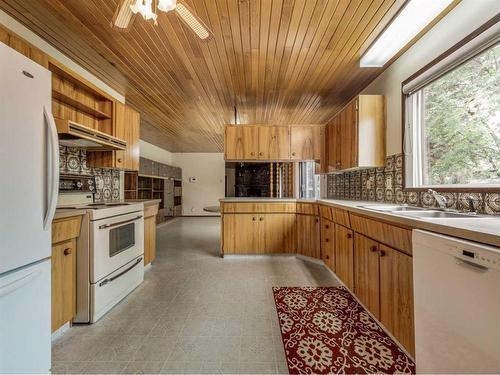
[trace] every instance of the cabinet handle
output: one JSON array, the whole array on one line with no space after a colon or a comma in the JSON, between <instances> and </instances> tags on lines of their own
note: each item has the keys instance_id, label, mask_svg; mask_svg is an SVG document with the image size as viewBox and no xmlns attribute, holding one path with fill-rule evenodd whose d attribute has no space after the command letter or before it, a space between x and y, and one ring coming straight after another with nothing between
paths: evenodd
<instances>
[{"instance_id":1,"label":"cabinet handle","mask_svg":"<svg viewBox=\"0 0 500 375\"><path fill-rule=\"evenodd\" d=\"M386 252L383 250L380 251L380 256L382 257L386 256Z\"/></svg>"},{"instance_id":2,"label":"cabinet handle","mask_svg":"<svg viewBox=\"0 0 500 375\"><path fill-rule=\"evenodd\" d=\"M329 242L329 239L327 238L325 238L325 242Z\"/></svg>"},{"instance_id":3,"label":"cabinet handle","mask_svg":"<svg viewBox=\"0 0 500 375\"><path fill-rule=\"evenodd\" d=\"M66 256L71 254L72 252L71 248L66 248L65 250L64 248L63 254Z\"/></svg>"},{"instance_id":4,"label":"cabinet handle","mask_svg":"<svg viewBox=\"0 0 500 375\"><path fill-rule=\"evenodd\" d=\"M375 246L371 246L370 249L372 252L376 252L377 251L377 247Z\"/></svg>"},{"instance_id":5,"label":"cabinet handle","mask_svg":"<svg viewBox=\"0 0 500 375\"><path fill-rule=\"evenodd\" d=\"M325 228L328 229L331 227L327 224L326 226L325 224Z\"/></svg>"},{"instance_id":6,"label":"cabinet handle","mask_svg":"<svg viewBox=\"0 0 500 375\"><path fill-rule=\"evenodd\" d=\"M254 152L250 152L250 154L252 157L255 153Z\"/></svg>"},{"instance_id":7,"label":"cabinet handle","mask_svg":"<svg viewBox=\"0 0 500 375\"><path fill-rule=\"evenodd\" d=\"M263 152L259 152L259 155L262 156L263 156Z\"/></svg>"},{"instance_id":8,"label":"cabinet handle","mask_svg":"<svg viewBox=\"0 0 500 375\"><path fill-rule=\"evenodd\" d=\"M296 154L296 152L292 152L292 156L295 156Z\"/></svg>"},{"instance_id":9,"label":"cabinet handle","mask_svg":"<svg viewBox=\"0 0 500 375\"><path fill-rule=\"evenodd\" d=\"M326 259L329 259L329 255L326 255Z\"/></svg>"},{"instance_id":10,"label":"cabinet handle","mask_svg":"<svg viewBox=\"0 0 500 375\"><path fill-rule=\"evenodd\" d=\"M121 160L123 159L119 158L116 160L120 163L123 161Z\"/></svg>"},{"instance_id":11,"label":"cabinet handle","mask_svg":"<svg viewBox=\"0 0 500 375\"><path fill-rule=\"evenodd\" d=\"M261 217L260 216L259 221L263 221L264 219L265 218Z\"/></svg>"},{"instance_id":12,"label":"cabinet handle","mask_svg":"<svg viewBox=\"0 0 500 375\"><path fill-rule=\"evenodd\" d=\"M348 233L347 236L348 239L352 238L352 234L350 233Z\"/></svg>"},{"instance_id":13,"label":"cabinet handle","mask_svg":"<svg viewBox=\"0 0 500 375\"><path fill-rule=\"evenodd\" d=\"M319 223L319 219L317 217L315 220L316 223Z\"/></svg>"},{"instance_id":14,"label":"cabinet handle","mask_svg":"<svg viewBox=\"0 0 500 375\"><path fill-rule=\"evenodd\" d=\"M251 218L253 219L251 220L256 221L256 218L254 217Z\"/></svg>"}]
</instances>

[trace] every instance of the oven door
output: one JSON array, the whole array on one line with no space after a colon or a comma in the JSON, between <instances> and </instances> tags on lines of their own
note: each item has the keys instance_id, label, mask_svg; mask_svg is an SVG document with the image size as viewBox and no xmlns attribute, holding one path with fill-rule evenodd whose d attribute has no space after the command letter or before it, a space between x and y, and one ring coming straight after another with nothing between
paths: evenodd
<instances>
[{"instance_id":1,"label":"oven door","mask_svg":"<svg viewBox=\"0 0 500 375\"><path fill-rule=\"evenodd\" d=\"M143 211L132 213L99 220L93 221L91 225L91 252L90 283L96 283L116 270L144 253L144 226Z\"/></svg>"}]
</instances>

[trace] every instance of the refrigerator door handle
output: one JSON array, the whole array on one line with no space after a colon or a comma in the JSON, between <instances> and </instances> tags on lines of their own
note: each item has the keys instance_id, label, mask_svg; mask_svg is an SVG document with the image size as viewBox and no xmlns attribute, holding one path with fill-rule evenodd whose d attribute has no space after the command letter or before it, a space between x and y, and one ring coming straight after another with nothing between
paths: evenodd
<instances>
[{"instance_id":1,"label":"refrigerator door handle","mask_svg":"<svg viewBox=\"0 0 500 375\"><path fill-rule=\"evenodd\" d=\"M21 288L30 282L41 274L41 270L36 270L24 275L23 275L17 279L10 282L4 285L0 285L0 298L5 296Z\"/></svg>"},{"instance_id":2,"label":"refrigerator door handle","mask_svg":"<svg viewBox=\"0 0 500 375\"><path fill-rule=\"evenodd\" d=\"M59 182L59 145L57 128L52 114L44 106L44 115L49 131L49 139L50 147L49 151L48 170L47 203L47 210L43 224L44 230L49 230L55 213L57 202Z\"/></svg>"}]
</instances>

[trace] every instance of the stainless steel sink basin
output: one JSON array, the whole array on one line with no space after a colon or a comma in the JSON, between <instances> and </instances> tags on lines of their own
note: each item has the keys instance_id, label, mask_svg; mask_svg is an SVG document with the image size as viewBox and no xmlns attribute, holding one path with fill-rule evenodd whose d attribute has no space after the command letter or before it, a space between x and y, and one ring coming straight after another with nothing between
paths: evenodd
<instances>
[{"instance_id":1,"label":"stainless steel sink basin","mask_svg":"<svg viewBox=\"0 0 500 375\"><path fill-rule=\"evenodd\" d=\"M402 205L364 205L358 207L366 208L372 210L384 212L396 212L415 211L421 211L426 209L419 207L408 206Z\"/></svg>"},{"instance_id":2,"label":"stainless steel sink basin","mask_svg":"<svg viewBox=\"0 0 500 375\"><path fill-rule=\"evenodd\" d=\"M481 216L453 212L428 210L426 211L409 212L405 212L397 213L403 216L413 217L428 218L480 218Z\"/></svg>"}]
</instances>

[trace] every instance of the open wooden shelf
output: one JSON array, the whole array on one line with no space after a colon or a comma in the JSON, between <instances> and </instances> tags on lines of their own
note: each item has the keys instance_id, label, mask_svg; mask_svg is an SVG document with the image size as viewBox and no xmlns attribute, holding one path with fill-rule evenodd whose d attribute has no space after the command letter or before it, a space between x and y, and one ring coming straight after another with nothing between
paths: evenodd
<instances>
[{"instance_id":1,"label":"open wooden shelf","mask_svg":"<svg viewBox=\"0 0 500 375\"><path fill-rule=\"evenodd\" d=\"M63 93L56 90L52 90L52 98L70 106L88 114L98 119L111 119L111 116L105 113L83 103Z\"/></svg>"}]
</instances>

